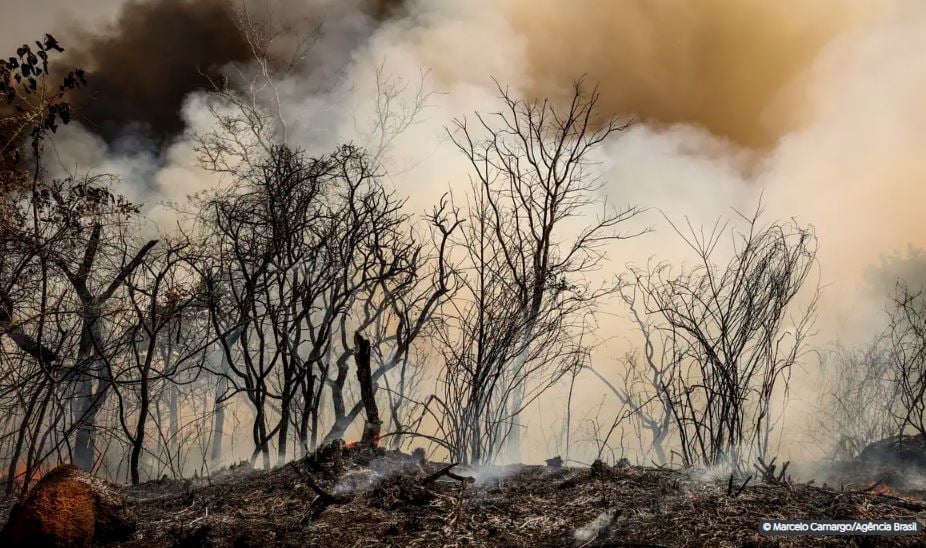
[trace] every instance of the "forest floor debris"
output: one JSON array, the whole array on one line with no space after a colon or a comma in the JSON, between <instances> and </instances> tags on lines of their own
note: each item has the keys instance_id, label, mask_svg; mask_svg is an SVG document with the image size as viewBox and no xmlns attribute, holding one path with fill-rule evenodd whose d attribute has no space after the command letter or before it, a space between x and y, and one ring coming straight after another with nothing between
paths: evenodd
<instances>
[{"instance_id":1,"label":"forest floor debris","mask_svg":"<svg viewBox=\"0 0 926 548\"><path fill-rule=\"evenodd\" d=\"M139 521L134 538L120 546L453 546L749 546L869 545L872 538L762 537L756 529L761 519L916 519L926 523L926 500L878 492L874 489L842 489L796 483L765 483L754 480L734 496L729 495L728 481L705 481L686 471L640 467L553 468L542 466L511 466L476 470L430 462L403 453L376 448L340 446L327 455L322 453L266 472L241 467L211 478L192 481L153 481L123 490ZM922 546L923 537L881 537L876 545Z\"/></svg>"}]
</instances>

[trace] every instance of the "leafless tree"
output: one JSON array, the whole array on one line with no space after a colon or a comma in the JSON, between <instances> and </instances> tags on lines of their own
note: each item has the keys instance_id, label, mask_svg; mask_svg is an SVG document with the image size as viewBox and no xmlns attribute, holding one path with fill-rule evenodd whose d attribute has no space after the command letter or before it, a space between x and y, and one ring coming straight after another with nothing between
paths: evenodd
<instances>
[{"instance_id":1,"label":"leafless tree","mask_svg":"<svg viewBox=\"0 0 926 548\"><path fill-rule=\"evenodd\" d=\"M268 394L266 401L251 402L260 416L275 415L274 424L256 428L257 452L267 455L269 441L275 431L278 459L283 460L291 427L303 452L315 447L318 442L342 437L364 409L362 401L348 402L356 332L371 341L372 381L378 385L397 381L396 391L387 385L388 415L396 431L404 430L411 388L421 372L411 360L415 340L428 329L435 307L449 296L446 267L415 238L401 200L383 184L383 158L396 136L412 125L429 97L423 78L415 91L380 67L377 72L378 95L371 129L362 132L371 150L349 145L315 158L289 147L289 132L275 82L298 67L322 31L322 27L298 39L277 21L243 10L239 22L252 48L253 64L237 67L235 82L218 82L210 107L217 123L213 129L196 137L200 164L231 181L230 190L207 198L211 229L225 244L208 244L226 258L215 257L206 278L217 296L212 314L223 352L217 375L213 461L220 455L225 402L236 393ZM282 160L308 175L292 191L301 195L302 211L286 209L298 201L284 195L279 169L266 170ZM273 240L288 241L297 252L283 259L274 251L260 252L257 247L274 248ZM277 203L278 210L266 216L286 221L255 221L250 212L264 209L263 202ZM261 356L254 371L243 370L237 361L248 362L247 354ZM255 247L256 234L272 234L267 241ZM292 52L290 63L280 63L283 50ZM243 245L253 247L247 254L232 250ZM396 432L390 442L400 443L403 435ZM432 275L427 272L433 264L440 264ZM248 340L267 330L273 333ZM403 98L413 92L410 103ZM257 409L267 404L269 412Z\"/></svg>"},{"instance_id":2,"label":"leafless tree","mask_svg":"<svg viewBox=\"0 0 926 548\"><path fill-rule=\"evenodd\" d=\"M269 465L269 442L272 437L289 425L282 419L275 428L268 425L268 399L275 401L282 414L288 412L301 376L307 372L296 351L302 343L301 321L304 316L300 300L322 292L334 282L331 269L313 267L326 263L332 217L323 207L323 184L338 168L325 162L306 162L302 155L277 146L260 164L244 167L234 187L208 198L203 205L203 216L208 222L206 244L213 253L202 272L210 297L210 315L215 333L222 346L223 362L229 370L215 373L230 376L237 391L243 392L254 406L255 418L253 432L256 456L263 453L265 465ZM310 257L316 258L314 263L303 264ZM281 386L273 386L279 379Z\"/></svg>"},{"instance_id":3,"label":"leafless tree","mask_svg":"<svg viewBox=\"0 0 926 548\"><path fill-rule=\"evenodd\" d=\"M828 359L822 364L822 385L828 387L817 411L819 419L812 424L814 438L818 437L820 431L832 431L835 436L829 449L830 459L850 460L858 456L869 444L899 433L895 417L900 398L892 373L893 360L881 335L857 350L838 346L825 354Z\"/></svg>"},{"instance_id":4,"label":"leafless tree","mask_svg":"<svg viewBox=\"0 0 926 548\"><path fill-rule=\"evenodd\" d=\"M886 342L888 350L889 370L888 374L896 392L896 404L893 410L897 434L913 433L926 436L926 300L922 291L913 289L902 281L897 284L886 335Z\"/></svg>"},{"instance_id":5,"label":"leafless tree","mask_svg":"<svg viewBox=\"0 0 926 548\"><path fill-rule=\"evenodd\" d=\"M373 283L361 288L351 308L345 310L340 321L340 343L343 350L336 362L337 374L329 383L333 400L334 423L324 442L343 437L346 427L355 421L362 407L360 400L349 409L345 407L343 393L347 370L347 357L355 350L348 344L347 325L354 325L354 329L371 334L372 350L377 367L373 373L373 380L384 384L391 428L390 442L397 447L407 432L410 419L409 409L414 406L413 391L421 372L412 361L418 338L432 329L435 311L455 294L454 269L448 258L450 239L462 223L445 197L426 219L431 229L431 241L429 246L418 246L405 252L414 251L407 268L393 276L379 278Z\"/></svg>"},{"instance_id":6,"label":"leafless tree","mask_svg":"<svg viewBox=\"0 0 926 548\"><path fill-rule=\"evenodd\" d=\"M794 301L806 283L815 261L816 242L813 230L790 222L776 222L766 225L760 223L761 207L751 216L741 216L746 228L741 231L718 221L710 232L698 231L690 227L687 233L672 225L684 242L694 251L698 263L675 273L669 265L661 262L646 270L632 269L634 281L646 313L653 319L647 338L668 347L670 371L659 380L662 399L669 404L683 462L743 466L753 454L765 458L770 450L770 433L774 424L773 397L786 395L791 368L801 360L814 325L816 293L809 287L808 304L800 306ZM717 266L717 250L723 238L731 238L732 256L725 265Z\"/></svg>"},{"instance_id":7,"label":"leafless tree","mask_svg":"<svg viewBox=\"0 0 926 548\"><path fill-rule=\"evenodd\" d=\"M496 358L505 360L513 390L505 394L509 424L509 457L519 461L522 430L516 419L525 406L531 380L527 357L532 352L543 353L533 347L536 330L570 322L552 317L556 308L574 313L591 309L599 298L613 290L609 287L593 288L581 278L600 264L607 242L635 235L618 229L640 211L634 207L616 209L604 204L595 218L594 205L605 202L599 194L600 182L588 169L595 149L613 134L627 127L599 115L597 108L599 97L597 89L587 91L579 80L569 100L562 107L549 100L518 100L506 89L498 85L502 109L489 117L476 113L474 126L466 118L456 120L449 136L468 162L474 186L470 217L479 225L466 245L473 269L484 272L478 284L470 285L475 301L485 300L479 294L486 292L509 308L507 325L500 330L509 338L497 341ZM474 310L469 319L477 324L487 319ZM486 254L494 254L499 259L483 259ZM594 218L574 226L577 219ZM561 368L552 378L568 369Z\"/></svg>"},{"instance_id":8,"label":"leafless tree","mask_svg":"<svg viewBox=\"0 0 926 548\"><path fill-rule=\"evenodd\" d=\"M159 391L169 391L172 397L170 404L170 439L175 442L178 429L178 386L188 384L198 377L205 350L209 345L208 332L198 326L190 330L189 323L194 323L201 307L200 285L189 264L189 242L181 240L166 242L152 250L152 256L128 278L126 298L132 310L127 319L130 324L125 330L125 356L117 367L113 387L119 403L118 420L129 442L129 472L132 483L137 484L141 479L139 464L145 445L152 403ZM129 405L135 405L133 422L127 409Z\"/></svg>"},{"instance_id":9,"label":"leafless tree","mask_svg":"<svg viewBox=\"0 0 926 548\"><path fill-rule=\"evenodd\" d=\"M619 382L615 384L599 371L588 365L587 370L600 379L618 399L623 408L632 410L631 415L625 419L626 424L631 424L641 445L640 449L642 457L649 459L651 454L659 466L668 462L666 448L673 427L672 404L665 389L677 365L677 346L673 344L664 344L660 337L661 333L655 330L648 320L645 311L640 309L636 286L621 287L620 294L628 309L633 323L642 337L642 351L630 351L618 365L622 368Z\"/></svg>"},{"instance_id":10,"label":"leafless tree","mask_svg":"<svg viewBox=\"0 0 926 548\"><path fill-rule=\"evenodd\" d=\"M323 433L325 441L341 437L366 406L360 398L348 407L344 393L351 378L348 373L357 333L374 332L371 354L375 365L369 380L377 382L394 369L406 367L413 342L428 325L434 309L450 292L441 256L447 244L438 243L437 258L425 254L409 230L409 219L401 210L404 203L382 184L380 177L363 151L349 145L314 160L283 146L274 146L259 164L240 164L232 186L203 200L201 217L206 219L207 244L212 256L203 272L212 297L210 308L215 334L223 348L223 370L214 372L232 380L232 392L245 393L255 412L254 434L255 452L269 465L269 442L275 436L279 461L285 461L292 425L302 452L313 448ZM325 392L330 394L332 421L326 435L322 430ZM435 258L438 270L427 277L425 263Z\"/></svg>"},{"instance_id":11,"label":"leafless tree","mask_svg":"<svg viewBox=\"0 0 926 548\"><path fill-rule=\"evenodd\" d=\"M138 267L156 242L141 243L128 236L126 227L136 213L135 207L112 193L99 178L67 179L45 183L45 192L32 202L36 229L18 240L24 258L37 248L35 267L37 295L16 294L24 288L10 288L4 300L12 338L19 349L36 359L46 381L36 393L70 405L70 414L61 425L56 447L66 446L69 460L88 470L93 469L97 456L95 446L96 418L112 387L111 357L118 349L120 334L111 320L119 311L124 282ZM11 456L17 457L23 445L21 436ZM24 313L29 321L14 323L12 319ZM25 414L31 416L32 405L28 405ZM39 410L48 410L48 405L41 404ZM39 425L41 417L32 417ZM47 331L54 324L56 332Z\"/></svg>"},{"instance_id":12,"label":"leafless tree","mask_svg":"<svg viewBox=\"0 0 926 548\"><path fill-rule=\"evenodd\" d=\"M95 217L90 223L88 236L81 246L79 258L66 251L52 260L61 271L77 296L77 311L81 324L81 332L75 365L67 378L74 383L72 411L77 430L75 444L74 463L85 469L91 469L95 458L94 440L95 416L106 397L112 383L111 370L103 350L107 346L104 335L106 310L116 292L140 265L156 241L149 241L135 251L122 246L109 250L106 242L118 241L116 234L104 235L104 221ZM98 261L114 259L122 263L114 273L101 280L93 280L93 274L101 270Z\"/></svg>"},{"instance_id":13,"label":"leafless tree","mask_svg":"<svg viewBox=\"0 0 926 548\"><path fill-rule=\"evenodd\" d=\"M469 215L454 245L461 258L457 263L460 291L442 309L435 336L444 367L438 380L441 392L433 399L428 410L439 425L439 438L457 461L471 463L489 463L499 456L520 412L567 373L578 369L587 360L588 348L583 339L591 313L586 300L572 297L569 292L582 292L584 288L568 286L564 279L554 288L535 316L523 314L520 287L509 277L504 255L495 251L495 232L491 225L492 214L480 188L476 186L473 199L466 209ZM512 412L511 401L516 393L521 394L521 406ZM512 370L512 360L518 360L519 369Z\"/></svg>"}]
</instances>

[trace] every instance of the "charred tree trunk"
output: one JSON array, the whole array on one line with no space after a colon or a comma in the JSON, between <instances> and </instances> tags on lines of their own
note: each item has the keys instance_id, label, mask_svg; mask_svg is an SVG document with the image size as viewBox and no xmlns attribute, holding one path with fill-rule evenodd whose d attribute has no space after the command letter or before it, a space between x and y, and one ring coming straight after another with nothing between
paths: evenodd
<instances>
[{"instance_id":1,"label":"charred tree trunk","mask_svg":"<svg viewBox=\"0 0 926 548\"><path fill-rule=\"evenodd\" d=\"M110 388L108 369L99 357L99 350L103 344L98 322L101 315L97 308L93 308L90 313L85 315L81 346L78 357L79 369L75 372L77 379L74 383L74 399L71 406L74 426L76 432L73 459L73 464L86 471L92 471L96 456L95 442L96 416ZM98 379L96 388L94 386L94 379Z\"/></svg>"},{"instance_id":2,"label":"charred tree trunk","mask_svg":"<svg viewBox=\"0 0 926 548\"><path fill-rule=\"evenodd\" d=\"M170 385L169 390L169 452L179 455L179 404L178 400L179 396L179 388L175 385Z\"/></svg>"},{"instance_id":3,"label":"charred tree trunk","mask_svg":"<svg viewBox=\"0 0 926 548\"><path fill-rule=\"evenodd\" d=\"M366 414L366 420L361 440L364 445L377 446L381 430L381 421L376 403L371 368L371 361L370 342L357 331L354 335L355 347L355 359L357 367L357 376L360 387L361 398Z\"/></svg>"},{"instance_id":4,"label":"charred tree trunk","mask_svg":"<svg viewBox=\"0 0 926 548\"><path fill-rule=\"evenodd\" d=\"M301 456L305 457L314 446L310 446L309 433L309 429L313 397L315 389L315 381L316 377L314 373L310 372L306 377L303 389L303 409L300 418L300 424L299 435Z\"/></svg>"},{"instance_id":5,"label":"charred tree trunk","mask_svg":"<svg viewBox=\"0 0 926 548\"><path fill-rule=\"evenodd\" d=\"M286 366L284 370L284 385L283 392L280 404L280 413L279 426L277 435L278 439L277 448L277 461L279 465L285 464L288 445L290 418L290 414L294 391L296 387L293 384L293 371L292 366Z\"/></svg>"},{"instance_id":6,"label":"charred tree trunk","mask_svg":"<svg viewBox=\"0 0 926 548\"><path fill-rule=\"evenodd\" d=\"M139 463L145 440L145 427L149 412L149 372L146 366L142 373L140 387L139 415L136 426L136 430L132 445L130 456L130 467L131 481L133 485L137 485L140 481Z\"/></svg>"},{"instance_id":7,"label":"charred tree trunk","mask_svg":"<svg viewBox=\"0 0 926 548\"><path fill-rule=\"evenodd\" d=\"M224 428L227 393L230 387L228 376L231 372L230 351L237 343L242 333L242 328L236 328L224 338L220 344L221 358L221 365L216 386L214 410L214 418L213 437L210 458L212 465L217 467L221 465L223 458Z\"/></svg>"}]
</instances>

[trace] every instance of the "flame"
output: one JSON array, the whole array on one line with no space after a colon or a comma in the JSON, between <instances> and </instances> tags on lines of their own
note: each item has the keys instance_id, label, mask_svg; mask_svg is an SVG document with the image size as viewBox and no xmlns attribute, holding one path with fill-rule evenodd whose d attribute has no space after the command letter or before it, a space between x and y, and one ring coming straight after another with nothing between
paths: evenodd
<instances>
[{"instance_id":1,"label":"flame","mask_svg":"<svg viewBox=\"0 0 926 548\"><path fill-rule=\"evenodd\" d=\"M360 440L354 441L343 444L344 449L348 450L352 450L356 448L360 445ZM373 439L371 445L373 447L378 447L381 437L381 433L377 433Z\"/></svg>"}]
</instances>

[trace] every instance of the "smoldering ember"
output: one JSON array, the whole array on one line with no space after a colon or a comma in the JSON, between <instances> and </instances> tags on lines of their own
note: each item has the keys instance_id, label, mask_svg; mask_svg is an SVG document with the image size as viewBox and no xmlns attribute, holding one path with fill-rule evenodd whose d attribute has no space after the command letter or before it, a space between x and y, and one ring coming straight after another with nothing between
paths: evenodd
<instances>
[{"instance_id":1,"label":"smoldering ember","mask_svg":"<svg viewBox=\"0 0 926 548\"><path fill-rule=\"evenodd\" d=\"M780 2L761 0L102 0L94 2L3 0L0 11L0 546L926 546L926 214L926 5L916 0Z\"/></svg>"}]
</instances>

